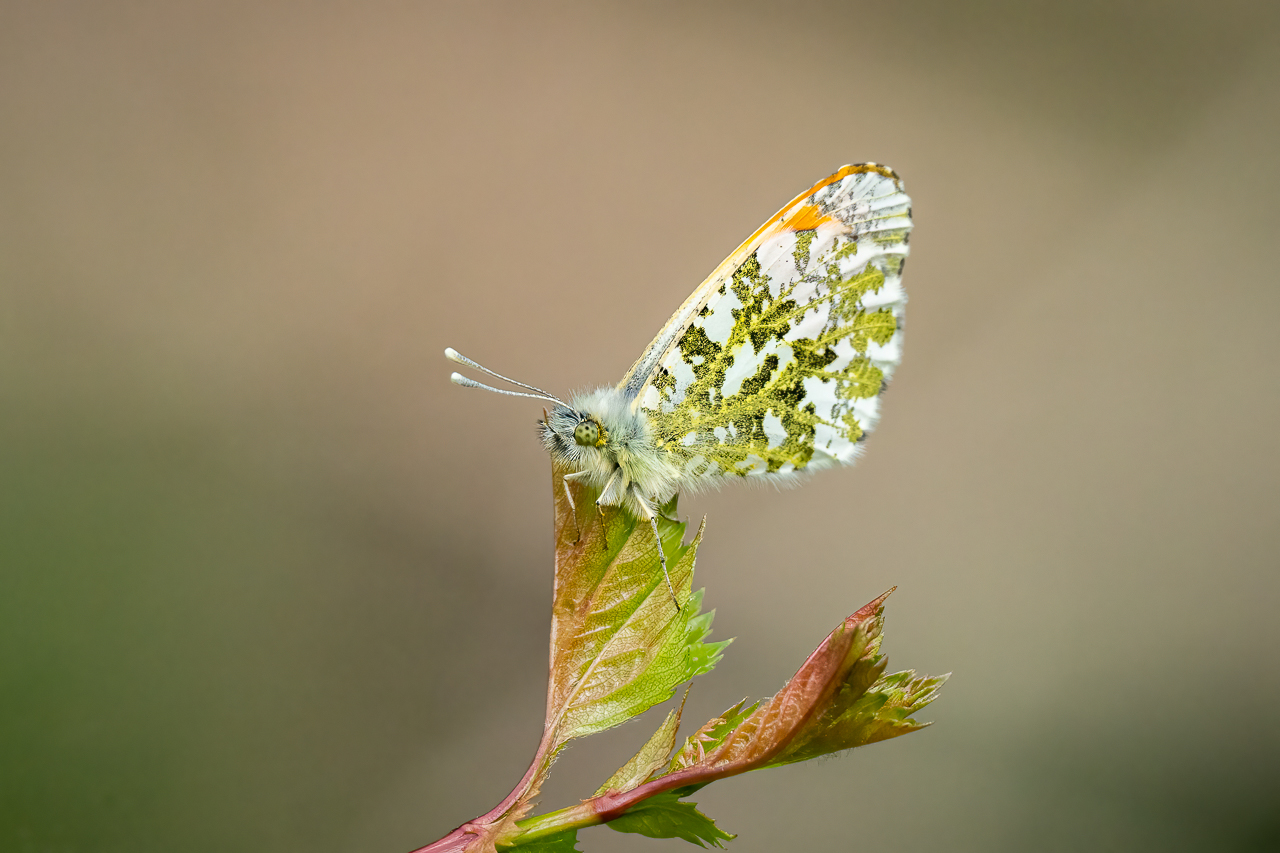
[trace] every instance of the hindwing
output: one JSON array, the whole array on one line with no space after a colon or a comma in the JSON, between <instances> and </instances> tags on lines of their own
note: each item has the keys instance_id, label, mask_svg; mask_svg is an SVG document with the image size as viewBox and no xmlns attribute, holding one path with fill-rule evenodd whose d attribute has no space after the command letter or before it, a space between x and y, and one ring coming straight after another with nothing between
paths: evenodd
<instances>
[{"instance_id":1,"label":"hindwing","mask_svg":"<svg viewBox=\"0 0 1280 853\"><path fill-rule=\"evenodd\" d=\"M669 452L693 485L702 478L790 473L854 461L860 443L879 420L879 397L901 356L903 313L906 297L900 282L911 226L910 202L896 174L881 165L846 166L784 207L720 265L671 319L618 387L647 416L657 448Z\"/></svg>"}]
</instances>

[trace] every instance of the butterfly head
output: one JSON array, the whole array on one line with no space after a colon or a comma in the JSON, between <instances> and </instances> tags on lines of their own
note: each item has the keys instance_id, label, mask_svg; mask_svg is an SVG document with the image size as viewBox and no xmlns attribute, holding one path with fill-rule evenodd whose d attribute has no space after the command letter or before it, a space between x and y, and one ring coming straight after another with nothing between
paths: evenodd
<instances>
[{"instance_id":1,"label":"butterfly head","mask_svg":"<svg viewBox=\"0 0 1280 853\"><path fill-rule=\"evenodd\" d=\"M598 464L609 470L623 456L636 451L647 436L647 432L627 405L625 397L615 388L602 388L597 390L574 396L569 403L561 403L551 408L541 423L543 443L549 452L560 461L578 469Z\"/></svg>"},{"instance_id":2,"label":"butterfly head","mask_svg":"<svg viewBox=\"0 0 1280 853\"><path fill-rule=\"evenodd\" d=\"M604 447L608 442L609 434L599 417L569 405L561 403L552 408L540 424L543 442L547 449L552 455L572 464L577 463L593 451Z\"/></svg>"}]
</instances>

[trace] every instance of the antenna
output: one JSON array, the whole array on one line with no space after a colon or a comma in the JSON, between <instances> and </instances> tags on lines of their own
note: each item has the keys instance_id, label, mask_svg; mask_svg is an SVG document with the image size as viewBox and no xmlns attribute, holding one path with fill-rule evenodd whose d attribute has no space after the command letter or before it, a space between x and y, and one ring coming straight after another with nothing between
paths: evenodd
<instances>
[{"instance_id":1,"label":"antenna","mask_svg":"<svg viewBox=\"0 0 1280 853\"><path fill-rule=\"evenodd\" d=\"M481 389L505 395L524 397L560 403L558 399L548 396L518 392L494 388L466 377L454 371L450 378L453 383L465 387Z\"/></svg>"},{"instance_id":2,"label":"antenna","mask_svg":"<svg viewBox=\"0 0 1280 853\"><path fill-rule=\"evenodd\" d=\"M530 394L499 389L484 384L468 378L456 372L452 373L450 378L453 383L465 387L477 388L511 396L529 397L536 399L541 399L563 405L567 405L557 397L534 386L511 379L487 368L457 352L450 347L445 350L445 357L457 363L474 368L511 384L536 392L536 394Z\"/></svg>"}]
</instances>

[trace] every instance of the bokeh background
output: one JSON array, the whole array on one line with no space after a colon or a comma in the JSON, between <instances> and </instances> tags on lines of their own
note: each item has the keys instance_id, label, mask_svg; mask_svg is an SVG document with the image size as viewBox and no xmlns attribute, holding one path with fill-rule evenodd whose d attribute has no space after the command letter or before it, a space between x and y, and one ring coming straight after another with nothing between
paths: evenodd
<instances>
[{"instance_id":1,"label":"bokeh background","mask_svg":"<svg viewBox=\"0 0 1280 853\"><path fill-rule=\"evenodd\" d=\"M720 782L697 797L740 850L1280 850L1280 500L1280 291L1275 270L1280 190L1280 6L1256 2L257 3L3 3L0 29L0 849L19 851L409 851L489 808L519 779L541 731L551 563L549 468L533 431L539 405L451 387L445 345L556 392L615 382L693 285L784 201L848 161L892 164L916 201L906 355L864 462L787 492L741 489L684 501L682 512L710 518L698 570L721 637L738 638L719 668L696 685L685 720L695 725L743 696L771 695L835 623L892 584L886 647L894 667L955 674L921 733L838 758ZM653 717L573 748L544 792L548 809L586 797L652 729ZM683 846L595 829L581 835L584 850L674 850Z\"/></svg>"}]
</instances>

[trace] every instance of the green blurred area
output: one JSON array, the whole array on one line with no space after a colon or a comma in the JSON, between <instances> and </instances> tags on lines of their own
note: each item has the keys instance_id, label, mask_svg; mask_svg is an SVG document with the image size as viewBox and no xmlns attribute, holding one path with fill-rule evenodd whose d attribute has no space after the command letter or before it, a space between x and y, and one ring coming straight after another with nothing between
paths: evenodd
<instances>
[{"instance_id":1,"label":"green blurred area","mask_svg":"<svg viewBox=\"0 0 1280 853\"><path fill-rule=\"evenodd\" d=\"M1131 3L519 4L9 4L0 10L0 851L408 850L494 805L520 776L541 732L550 577L550 475L532 429L537 409L449 386L445 345L556 392L614 381L702 276L785 200L845 162L874 159L899 169L916 203L906 357L865 462L788 492L739 492L681 501L681 510L710 518L697 572L728 656L694 691L686 720L695 725L743 696L772 693L838 620L893 584L885 642L895 667L957 673L928 714L935 728L846 757L713 785L699 799L740 850L1280 850L1280 638L1277 577L1280 387L1275 258L1280 15L1264 4ZM648 721L575 748L553 774L548 807L589 795L651 730ZM647 850L662 843L598 830L581 838L585 850Z\"/></svg>"}]
</instances>

